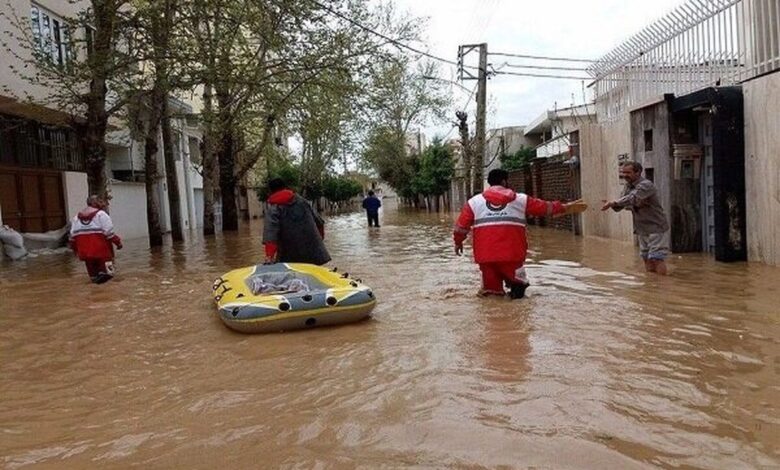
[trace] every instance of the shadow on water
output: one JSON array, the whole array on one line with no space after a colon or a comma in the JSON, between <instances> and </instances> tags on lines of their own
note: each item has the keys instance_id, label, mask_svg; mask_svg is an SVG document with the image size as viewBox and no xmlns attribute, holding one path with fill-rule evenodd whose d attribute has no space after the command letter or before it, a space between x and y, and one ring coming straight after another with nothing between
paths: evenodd
<instances>
[{"instance_id":1,"label":"shadow on water","mask_svg":"<svg viewBox=\"0 0 780 470\"><path fill-rule=\"evenodd\" d=\"M206 239L195 235L180 245L147 250L144 240L129 240L117 256L118 278L98 288L89 284L82 265L65 252L0 265L0 466L84 467L255 467L259 461L266 467L488 466L575 468L643 468L650 467L755 468L780 466L780 370L780 329L777 311L780 270L753 264L719 264L700 254L672 258L673 276L662 278L643 273L633 247L612 241L578 238L564 232L531 227L528 270L532 285L523 301L476 297L480 273L469 257L452 253L451 228L455 215L384 209L380 228L368 229L362 212L329 217L325 237L335 266L371 285L379 300L373 320L342 327L269 335L240 335L222 326L210 296L210 284L221 273L262 260L261 222L232 233Z\"/></svg>"}]
</instances>

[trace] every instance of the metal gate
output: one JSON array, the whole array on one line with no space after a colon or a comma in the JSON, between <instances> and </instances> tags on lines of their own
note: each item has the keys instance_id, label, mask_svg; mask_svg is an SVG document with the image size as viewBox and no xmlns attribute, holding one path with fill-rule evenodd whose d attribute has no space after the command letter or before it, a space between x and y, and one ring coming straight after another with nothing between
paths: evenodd
<instances>
[{"instance_id":1,"label":"metal gate","mask_svg":"<svg viewBox=\"0 0 780 470\"><path fill-rule=\"evenodd\" d=\"M699 134L703 152L701 187L702 251L713 254L715 250L715 216L714 183L712 144L712 120L710 114L705 114L699 116Z\"/></svg>"}]
</instances>

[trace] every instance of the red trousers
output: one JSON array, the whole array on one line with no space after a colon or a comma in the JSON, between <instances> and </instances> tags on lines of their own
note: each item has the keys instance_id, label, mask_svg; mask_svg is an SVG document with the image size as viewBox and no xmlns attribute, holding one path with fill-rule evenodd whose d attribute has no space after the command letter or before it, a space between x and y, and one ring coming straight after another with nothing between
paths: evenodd
<instances>
[{"instance_id":1,"label":"red trousers","mask_svg":"<svg viewBox=\"0 0 780 470\"><path fill-rule=\"evenodd\" d=\"M482 286L483 290L492 293L504 295L504 289L503 285L504 281L508 283L524 283L525 281L517 277L516 271L523 266L523 262L515 262L480 263L479 266L482 273Z\"/></svg>"},{"instance_id":2,"label":"red trousers","mask_svg":"<svg viewBox=\"0 0 780 470\"><path fill-rule=\"evenodd\" d=\"M87 270L89 277L94 280L101 272L104 276L108 276L109 278L113 276L113 270L111 266L107 265L107 262L101 259L92 259L84 260Z\"/></svg>"}]
</instances>

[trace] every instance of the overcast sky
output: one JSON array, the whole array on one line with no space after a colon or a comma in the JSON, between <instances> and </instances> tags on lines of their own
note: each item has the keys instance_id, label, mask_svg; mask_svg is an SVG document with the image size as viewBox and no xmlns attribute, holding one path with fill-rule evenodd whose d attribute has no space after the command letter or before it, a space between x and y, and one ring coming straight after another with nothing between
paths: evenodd
<instances>
[{"instance_id":1,"label":"overcast sky","mask_svg":"<svg viewBox=\"0 0 780 470\"><path fill-rule=\"evenodd\" d=\"M426 42L421 48L449 60L456 61L458 45L487 42L489 52L499 52L570 58L597 59L646 25L680 4L683 0L552 0L542 1L498 0L394 0L399 9L427 19ZM547 109L566 107L584 102L582 81L498 75L488 80L488 128L527 124ZM582 67L588 64L544 61L494 56L489 56L487 61L499 69L505 61L511 64L565 67ZM504 71L550 74L585 75L585 72L563 72L503 67ZM456 79L456 71L454 66L441 64L440 77ZM425 128L427 134L446 134L450 128L449 124ZM462 107L469 94L454 87L456 102ZM475 102L472 98L469 108L470 117L474 115ZM462 83L471 90L475 84L475 80ZM587 99L592 99L591 89L585 89Z\"/></svg>"}]
</instances>

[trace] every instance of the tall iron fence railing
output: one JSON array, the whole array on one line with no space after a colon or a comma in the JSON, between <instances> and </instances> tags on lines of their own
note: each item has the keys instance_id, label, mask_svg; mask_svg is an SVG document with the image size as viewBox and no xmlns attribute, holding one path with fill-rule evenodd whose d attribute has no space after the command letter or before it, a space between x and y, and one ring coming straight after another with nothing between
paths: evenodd
<instances>
[{"instance_id":1,"label":"tall iron fence railing","mask_svg":"<svg viewBox=\"0 0 780 470\"><path fill-rule=\"evenodd\" d=\"M733 85L780 68L780 0L689 0L639 32L599 59L587 69L594 81L591 85L595 91L599 120L613 120L624 114L629 109L650 99L666 93L685 94L711 86Z\"/></svg>"}]
</instances>

